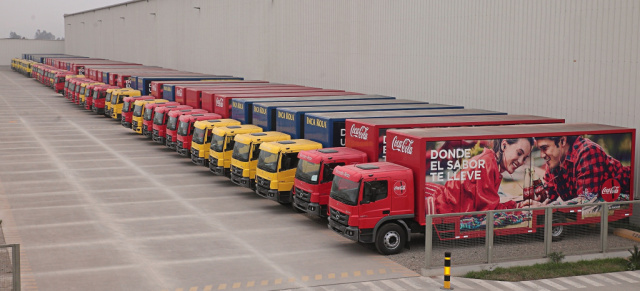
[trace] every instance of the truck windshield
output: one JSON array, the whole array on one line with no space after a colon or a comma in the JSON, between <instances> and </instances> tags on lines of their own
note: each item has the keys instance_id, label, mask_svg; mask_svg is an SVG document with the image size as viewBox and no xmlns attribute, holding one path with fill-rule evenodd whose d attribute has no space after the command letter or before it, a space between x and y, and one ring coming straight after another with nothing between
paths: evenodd
<instances>
[{"instance_id":1,"label":"truck windshield","mask_svg":"<svg viewBox=\"0 0 640 291\"><path fill-rule=\"evenodd\" d=\"M249 154L251 147L250 145L242 143L236 143L233 149L233 151L232 158L243 162L248 162L249 158Z\"/></svg>"},{"instance_id":2,"label":"truck windshield","mask_svg":"<svg viewBox=\"0 0 640 291\"><path fill-rule=\"evenodd\" d=\"M81 87L79 93L82 95L84 95L85 91L85 87Z\"/></svg>"},{"instance_id":3,"label":"truck windshield","mask_svg":"<svg viewBox=\"0 0 640 291\"><path fill-rule=\"evenodd\" d=\"M143 106L141 105L135 105L134 108L133 112L133 116L140 117L142 114L143 109L142 111Z\"/></svg>"},{"instance_id":4,"label":"truck windshield","mask_svg":"<svg viewBox=\"0 0 640 291\"><path fill-rule=\"evenodd\" d=\"M154 116L154 118L153 123L157 125L162 125L164 120L164 113L158 112L156 112Z\"/></svg>"},{"instance_id":5,"label":"truck windshield","mask_svg":"<svg viewBox=\"0 0 640 291\"><path fill-rule=\"evenodd\" d=\"M211 144L210 149L216 152L223 152L224 150L225 140L225 136L221 136L216 134L213 134Z\"/></svg>"},{"instance_id":6,"label":"truck windshield","mask_svg":"<svg viewBox=\"0 0 640 291\"><path fill-rule=\"evenodd\" d=\"M321 164L312 163L312 162L304 160L300 160L297 166L296 175L295 173L295 178L310 184L318 184L320 167L321 167Z\"/></svg>"},{"instance_id":7,"label":"truck windshield","mask_svg":"<svg viewBox=\"0 0 640 291\"><path fill-rule=\"evenodd\" d=\"M257 167L258 168L271 173L275 173L277 171L278 163L278 157L279 157L278 153L272 153L262 150L264 151L260 151Z\"/></svg>"},{"instance_id":8,"label":"truck windshield","mask_svg":"<svg viewBox=\"0 0 640 291\"><path fill-rule=\"evenodd\" d=\"M178 127L177 134L183 136L187 136L189 132L189 126L190 126L189 122L186 122L180 121Z\"/></svg>"},{"instance_id":9,"label":"truck windshield","mask_svg":"<svg viewBox=\"0 0 640 291\"><path fill-rule=\"evenodd\" d=\"M153 112L153 108L149 109L151 108L145 108L144 114L143 119L144 117L144 120L148 121L152 120Z\"/></svg>"},{"instance_id":10,"label":"truck windshield","mask_svg":"<svg viewBox=\"0 0 640 291\"><path fill-rule=\"evenodd\" d=\"M123 113L129 112L131 107L131 103L127 101L128 102L124 102L122 110Z\"/></svg>"},{"instance_id":11,"label":"truck windshield","mask_svg":"<svg viewBox=\"0 0 640 291\"><path fill-rule=\"evenodd\" d=\"M199 128L195 128L193 134L192 142L193 142L197 144L204 144L205 140L205 138L206 130L204 129Z\"/></svg>"},{"instance_id":12,"label":"truck windshield","mask_svg":"<svg viewBox=\"0 0 640 291\"><path fill-rule=\"evenodd\" d=\"M109 103L111 100L112 93L107 92L107 94L105 96L105 103Z\"/></svg>"},{"instance_id":13,"label":"truck windshield","mask_svg":"<svg viewBox=\"0 0 640 291\"><path fill-rule=\"evenodd\" d=\"M330 197L340 202L353 206L357 205L357 202L359 194L360 183L355 181L348 180L339 176L335 176L333 180Z\"/></svg>"},{"instance_id":14,"label":"truck windshield","mask_svg":"<svg viewBox=\"0 0 640 291\"><path fill-rule=\"evenodd\" d=\"M172 117L170 116L167 123L167 129L170 130L176 130L178 122L178 117Z\"/></svg>"}]
</instances>

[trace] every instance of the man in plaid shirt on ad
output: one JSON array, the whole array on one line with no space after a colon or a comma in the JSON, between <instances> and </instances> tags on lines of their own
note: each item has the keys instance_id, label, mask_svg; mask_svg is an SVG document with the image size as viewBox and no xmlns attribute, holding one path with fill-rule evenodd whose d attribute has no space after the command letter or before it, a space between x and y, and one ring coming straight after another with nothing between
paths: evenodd
<instances>
[{"instance_id":1,"label":"man in plaid shirt on ad","mask_svg":"<svg viewBox=\"0 0 640 291\"><path fill-rule=\"evenodd\" d=\"M546 164L544 180L547 197L543 204L572 204L592 202L599 197L602 190L608 187L602 186L607 182L610 187L618 187L619 193L630 193L630 166L622 166L621 162L608 155L600 145L586 138L578 136L561 136L559 137L545 137L536 139L536 144L540 151L540 156L546 160Z\"/></svg>"}]
</instances>

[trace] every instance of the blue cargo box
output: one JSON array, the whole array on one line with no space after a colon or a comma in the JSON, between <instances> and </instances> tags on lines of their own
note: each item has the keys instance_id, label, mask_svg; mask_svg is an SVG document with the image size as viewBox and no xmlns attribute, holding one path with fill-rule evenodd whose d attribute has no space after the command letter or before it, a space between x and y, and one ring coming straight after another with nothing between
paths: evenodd
<instances>
[{"instance_id":1,"label":"blue cargo box","mask_svg":"<svg viewBox=\"0 0 640 291\"><path fill-rule=\"evenodd\" d=\"M489 115L506 115L506 113L486 110L474 109L439 109L435 110L411 110L378 112L345 112L323 113L310 113L306 115L304 127L304 138L321 143L325 147L338 147L345 146L345 140L346 132L345 123L346 119L383 118L414 117L429 117L452 116Z\"/></svg>"},{"instance_id":2,"label":"blue cargo box","mask_svg":"<svg viewBox=\"0 0 640 291\"><path fill-rule=\"evenodd\" d=\"M292 139L304 138L305 113L340 112L376 111L395 111L399 110L408 111L418 110L422 109L426 110L439 109L463 109L463 106L436 104L408 104L406 105L378 105L356 106L347 106L337 107L333 106L325 107L304 107L282 108L277 109L276 130L285 133L290 134Z\"/></svg>"},{"instance_id":3,"label":"blue cargo box","mask_svg":"<svg viewBox=\"0 0 640 291\"><path fill-rule=\"evenodd\" d=\"M295 102L257 102L253 104L253 108L251 124L259 126L266 131L276 130L277 110L279 108L308 107L333 107L333 112L338 111L344 111L343 108L347 105L353 107L367 105L423 105L429 103L420 101L403 99L367 99L363 100L348 100L346 103L344 100ZM414 106L406 106L397 109L402 109L413 108ZM335 106L341 106L338 108ZM383 107L381 110L385 110Z\"/></svg>"},{"instance_id":4,"label":"blue cargo box","mask_svg":"<svg viewBox=\"0 0 640 291\"><path fill-rule=\"evenodd\" d=\"M251 124L253 116L253 103L280 102L297 102L320 101L349 100L384 100L395 99L395 97L379 95L340 95L338 96L315 96L293 97L254 98L241 98L232 100L232 111L231 118L239 121L244 124Z\"/></svg>"},{"instance_id":5,"label":"blue cargo box","mask_svg":"<svg viewBox=\"0 0 640 291\"><path fill-rule=\"evenodd\" d=\"M136 87L134 89L140 90L143 95L150 95L151 91L151 82L155 81L178 80L188 81L209 80L245 80L240 77L227 76L213 75L211 76L155 76L150 76L146 77L142 76L135 76L135 83L133 79L131 84L135 84ZM139 89L143 88L144 90Z\"/></svg>"}]
</instances>

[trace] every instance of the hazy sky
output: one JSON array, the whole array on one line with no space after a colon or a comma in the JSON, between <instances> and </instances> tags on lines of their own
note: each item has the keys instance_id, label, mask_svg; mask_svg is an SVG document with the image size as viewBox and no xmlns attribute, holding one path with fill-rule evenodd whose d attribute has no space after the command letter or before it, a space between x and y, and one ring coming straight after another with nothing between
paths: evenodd
<instances>
[{"instance_id":1,"label":"hazy sky","mask_svg":"<svg viewBox=\"0 0 640 291\"><path fill-rule=\"evenodd\" d=\"M38 29L53 33L57 37L64 37L64 15L111 5L119 3L128 2L127 0L0 0L0 38L8 38L11 31L27 38L33 39L36 31Z\"/></svg>"}]
</instances>

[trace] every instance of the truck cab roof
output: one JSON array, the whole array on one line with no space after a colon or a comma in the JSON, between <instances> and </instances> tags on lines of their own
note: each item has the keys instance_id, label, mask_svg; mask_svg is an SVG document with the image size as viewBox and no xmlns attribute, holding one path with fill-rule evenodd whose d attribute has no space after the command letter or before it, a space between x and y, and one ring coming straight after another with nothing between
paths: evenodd
<instances>
[{"instance_id":1,"label":"truck cab roof","mask_svg":"<svg viewBox=\"0 0 640 291\"><path fill-rule=\"evenodd\" d=\"M254 133L262 132L262 128L259 127L254 125L230 125L232 126L218 127L214 128L211 133L221 136L228 134L231 134L238 135L236 134Z\"/></svg>"},{"instance_id":2,"label":"truck cab roof","mask_svg":"<svg viewBox=\"0 0 640 291\"><path fill-rule=\"evenodd\" d=\"M239 121L232 119L221 119L221 115L209 113L204 116L191 116L190 120L195 121L194 126L195 128L206 129L218 127L236 125L240 125ZM217 118L212 115L217 115Z\"/></svg>"},{"instance_id":3,"label":"truck cab roof","mask_svg":"<svg viewBox=\"0 0 640 291\"><path fill-rule=\"evenodd\" d=\"M343 147L335 147L333 148L325 148L313 150L303 151L299 153L298 158L309 161L315 163L319 163L323 161L327 161L356 160L360 159L362 163L367 161L367 154L361 151L354 149Z\"/></svg>"},{"instance_id":4,"label":"truck cab roof","mask_svg":"<svg viewBox=\"0 0 640 291\"><path fill-rule=\"evenodd\" d=\"M289 152L297 152L305 150L310 150L323 148L321 144L316 142L304 139L294 139L292 140L285 140L270 142L263 143L260 147L261 150L265 150L269 152L278 152L282 151Z\"/></svg>"},{"instance_id":5,"label":"truck cab roof","mask_svg":"<svg viewBox=\"0 0 640 291\"><path fill-rule=\"evenodd\" d=\"M334 171L334 174L341 177L346 178L352 181L357 181L365 177L387 176L391 174L395 176L401 175L408 175L406 173L411 173L411 169L403 166L392 163L386 162L376 162L372 163L367 163L352 165L336 167ZM412 174L408 174L410 176Z\"/></svg>"},{"instance_id":6,"label":"truck cab roof","mask_svg":"<svg viewBox=\"0 0 640 291\"><path fill-rule=\"evenodd\" d=\"M234 141L247 144L253 142L269 142L283 140L289 140L291 139L290 135L275 131L266 131L268 132L263 132L244 134L237 135Z\"/></svg>"}]
</instances>

